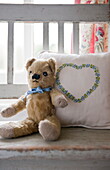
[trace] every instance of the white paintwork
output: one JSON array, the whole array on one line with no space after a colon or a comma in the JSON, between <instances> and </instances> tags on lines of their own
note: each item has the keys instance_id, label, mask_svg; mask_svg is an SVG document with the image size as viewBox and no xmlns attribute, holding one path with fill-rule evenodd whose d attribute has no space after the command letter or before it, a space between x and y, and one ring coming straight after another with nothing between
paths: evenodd
<instances>
[{"instance_id":1,"label":"white paintwork","mask_svg":"<svg viewBox=\"0 0 110 170\"><path fill-rule=\"evenodd\" d=\"M4 160L7 159L7 160L11 158L13 160L23 160L21 159L29 160L27 159L40 160L57 160L57 161L60 160L67 161L65 160L78 161L83 161L88 159L89 161L92 160L110 160L110 154L110 150L93 150L81 151L80 149L76 150L72 149L69 150L69 149L62 151L61 151L57 149L46 150L48 151L36 150L28 151L28 149L25 151L19 152L21 151L16 151L10 150L12 151L8 151L5 149L3 149L0 155L0 160ZM32 136L32 144L35 139L35 135L33 138ZM41 138L37 136L36 136L36 138ZM109 162L109 167L110 165L110 161ZM45 141L44 144L45 146ZM19 146L19 143L18 144ZM31 143L30 144L31 146Z\"/></svg>"},{"instance_id":2,"label":"white paintwork","mask_svg":"<svg viewBox=\"0 0 110 170\"><path fill-rule=\"evenodd\" d=\"M44 22L43 25L43 49L45 50L49 50L49 23L48 22Z\"/></svg>"},{"instance_id":3,"label":"white paintwork","mask_svg":"<svg viewBox=\"0 0 110 170\"><path fill-rule=\"evenodd\" d=\"M70 21L74 22L87 21L110 21L109 10L109 5L92 5L94 6L89 5L85 6L86 5L0 5L0 20L5 21L9 21L8 38L8 85L0 85L0 97L9 98L14 97L18 97L23 94L27 91L27 85L13 85L13 28L13 21ZM25 151L22 152L18 151L9 151L5 150L0 150L0 170L10 170L14 169L19 170L57 170L55 169L63 170L67 170L67 169L71 170L75 169L80 170L84 169L85 170L105 170L103 169L110 170L110 150L93 150L87 151L75 150L57 151L59 150L41 151L43 150ZM59 51L63 52L63 45L64 41L63 32L63 24L59 23ZM49 42L48 29L48 23L44 23L45 30L44 33L44 49L47 50ZM77 22L74 26L75 28L74 35L75 51L77 54L78 50L78 26ZM0 102L2 104L5 106L6 103ZM8 142L6 139L4 142ZM86 15L89 13L91 15ZM19 138L18 141L19 144ZM50 143L47 144L50 145Z\"/></svg>"},{"instance_id":4,"label":"white paintwork","mask_svg":"<svg viewBox=\"0 0 110 170\"><path fill-rule=\"evenodd\" d=\"M79 24L77 24L81 21L90 22L97 22L106 21L104 22L110 21L109 6L110 5L81 5L77 4L73 5L48 5L28 4L0 4L0 21L8 21L9 25L8 26L8 56L7 77L7 81L8 85L0 85L0 98L9 98L18 97L22 94L27 90L26 85L13 85L13 55L14 47L13 49L14 37L14 22L17 21L25 21L38 22L36 21L44 22L43 25L43 46L44 50L48 50L49 48L49 22L58 22L58 51L60 52L64 52L64 22L74 22L73 40L74 44L74 52L77 53L79 52ZM26 44L24 45L25 51L25 58L33 56L32 29L33 29L30 25L29 27L25 29L25 36ZM29 0L25 0L26 3ZM29 35L30 33L30 36L26 36Z\"/></svg>"},{"instance_id":5,"label":"white paintwork","mask_svg":"<svg viewBox=\"0 0 110 170\"><path fill-rule=\"evenodd\" d=\"M24 159L20 160L1 160L0 163L0 170L110 170L110 167L109 160L107 161L91 161L85 160L87 161L79 161L65 160L52 160L54 159L48 160L42 160L40 161L35 159L33 160L31 159L27 160Z\"/></svg>"},{"instance_id":6,"label":"white paintwork","mask_svg":"<svg viewBox=\"0 0 110 170\"><path fill-rule=\"evenodd\" d=\"M8 59L7 72L7 82L8 84L12 84L13 82L13 56L14 46L13 48L14 40L14 22L9 22L8 25L8 57L7 61Z\"/></svg>"},{"instance_id":7,"label":"white paintwork","mask_svg":"<svg viewBox=\"0 0 110 170\"><path fill-rule=\"evenodd\" d=\"M79 54L79 23L73 23L73 50L75 54Z\"/></svg>"},{"instance_id":8,"label":"white paintwork","mask_svg":"<svg viewBox=\"0 0 110 170\"><path fill-rule=\"evenodd\" d=\"M29 4L34 3L34 0L24 0L24 4L28 4L29 2Z\"/></svg>"},{"instance_id":9,"label":"white paintwork","mask_svg":"<svg viewBox=\"0 0 110 170\"><path fill-rule=\"evenodd\" d=\"M66 169L73 170L109 170L110 168L110 150L109 143L110 135L107 135L107 131L98 131L90 130L79 128L62 128L62 134L59 140L58 141L50 142L44 141L40 135L36 134L25 137L13 139L5 139L5 140L0 138L0 170L68 170ZM104 135L106 140L100 138L103 137L104 137ZM103 149L97 149L100 148L103 147ZM104 148L105 145L105 150ZM107 148L108 145L108 150Z\"/></svg>"},{"instance_id":10,"label":"white paintwork","mask_svg":"<svg viewBox=\"0 0 110 170\"><path fill-rule=\"evenodd\" d=\"M59 22L58 25L58 51L59 53L63 53L64 51L64 22Z\"/></svg>"},{"instance_id":11,"label":"white paintwork","mask_svg":"<svg viewBox=\"0 0 110 170\"><path fill-rule=\"evenodd\" d=\"M17 84L19 85L15 84L4 84L2 85L1 83L0 88L0 98L16 98L17 96L17 98L24 94L25 94L25 93L28 89L27 85L25 85Z\"/></svg>"},{"instance_id":12,"label":"white paintwork","mask_svg":"<svg viewBox=\"0 0 110 170\"><path fill-rule=\"evenodd\" d=\"M78 22L82 21L89 22L97 22L110 21L109 9L109 5L104 4L104 5L82 5L74 4L76 5L46 5L28 4L11 4L5 5L7 4L1 4L0 7L0 20L3 21L45 21L43 22L50 21L71 21Z\"/></svg>"}]
</instances>

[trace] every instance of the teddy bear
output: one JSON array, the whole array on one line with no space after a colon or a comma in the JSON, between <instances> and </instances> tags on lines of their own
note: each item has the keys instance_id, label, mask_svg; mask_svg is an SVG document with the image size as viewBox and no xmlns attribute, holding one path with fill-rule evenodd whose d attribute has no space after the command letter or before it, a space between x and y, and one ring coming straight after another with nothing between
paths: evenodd
<instances>
[{"instance_id":1,"label":"teddy bear","mask_svg":"<svg viewBox=\"0 0 110 170\"><path fill-rule=\"evenodd\" d=\"M8 117L12 116L26 108L28 116L25 120L16 122L11 122L4 124L0 126L0 135L4 138L14 138L32 134L33 133L39 132L43 138L44 140L51 141L56 140L59 138L61 131L61 126L60 122L55 114L55 108L58 107L64 108L68 105L67 100L63 94L55 88L56 72L56 63L55 59L51 58L47 60L45 59L38 59L32 58L27 61L26 66L28 83L29 91L26 92L25 95L21 96L17 101L17 102L8 107L4 109L0 112L3 117Z\"/></svg>"}]
</instances>

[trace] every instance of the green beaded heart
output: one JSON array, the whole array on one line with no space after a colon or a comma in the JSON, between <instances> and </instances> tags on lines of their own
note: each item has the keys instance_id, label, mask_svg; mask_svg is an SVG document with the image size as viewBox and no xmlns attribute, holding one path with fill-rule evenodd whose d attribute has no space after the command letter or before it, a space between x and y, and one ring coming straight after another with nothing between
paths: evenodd
<instances>
[{"instance_id":1,"label":"green beaded heart","mask_svg":"<svg viewBox=\"0 0 110 170\"><path fill-rule=\"evenodd\" d=\"M69 98L74 102L76 103L80 103L85 100L88 96L90 96L92 92L94 92L99 85L100 81L100 75L99 70L95 65L91 64L83 64L78 66L78 65L71 63L67 63L62 65L57 69L56 78L56 83L59 89ZM71 67L75 69L80 70L83 68L89 68L93 69L93 70L95 74L95 82L92 87L88 90L87 90L85 94L79 98L78 99L76 98L63 87L60 81L60 77L59 79L60 73L65 67Z\"/></svg>"}]
</instances>

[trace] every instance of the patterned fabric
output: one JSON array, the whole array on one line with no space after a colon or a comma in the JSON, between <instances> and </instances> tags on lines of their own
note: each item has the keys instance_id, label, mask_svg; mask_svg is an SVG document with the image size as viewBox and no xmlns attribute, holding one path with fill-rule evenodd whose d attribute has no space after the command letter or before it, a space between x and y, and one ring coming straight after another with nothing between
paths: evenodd
<instances>
[{"instance_id":1,"label":"patterned fabric","mask_svg":"<svg viewBox=\"0 0 110 170\"><path fill-rule=\"evenodd\" d=\"M80 24L80 53L84 54L87 53L92 53L103 52L107 52L108 50L108 24L103 23L99 23L97 24ZM82 0L78 1L76 0L75 3L84 4L107 4L108 2L108 0Z\"/></svg>"},{"instance_id":2,"label":"patterned fabric","mask_svg":"<svg viewBox=\"0 0 110 170\"><path fill-rule=\"evenodd\" d=\"M80 0L79 2L82 4L103 4L106 3L104 4L108 3L108 0Z\"/></svg>"},{"instance_id":3,"label":"patterned fabric","mask_svg":"<svg viewBox=\"0 0 110 170\"><path fill-rule=\"evenodd\" d=\"M90 53L90 48L92 51L94 43L93 44L92 41L90 46L90 42L92 35L93 31L92 33L93 28L93 24L80 24L80 53L85 54L86 53Z\"/></svg>"}]
</instances>

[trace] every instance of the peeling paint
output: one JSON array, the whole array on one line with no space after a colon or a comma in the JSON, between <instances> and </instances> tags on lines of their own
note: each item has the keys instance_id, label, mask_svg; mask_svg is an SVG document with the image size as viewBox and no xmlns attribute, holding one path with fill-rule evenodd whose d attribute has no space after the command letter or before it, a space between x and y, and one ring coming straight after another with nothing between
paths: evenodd
<instances>
[{"instance_id":1,"label":"peeling paint","mask_svg":"<svg viewBox=\"0 0 110 170\"><path fill-rule=\"evenodd\" d=\"M94 160L100 159L105 160L110 160L110 135L109 130L94 130L82 128L62 128L62 133L60 139L57 141L52 142L48 142L44 141L40 135L41 134L36 134L24 137L13 139L0 139L0 159L28 159L50 159L79 160L93 159Z\"/></svg>"}]
</instances>

